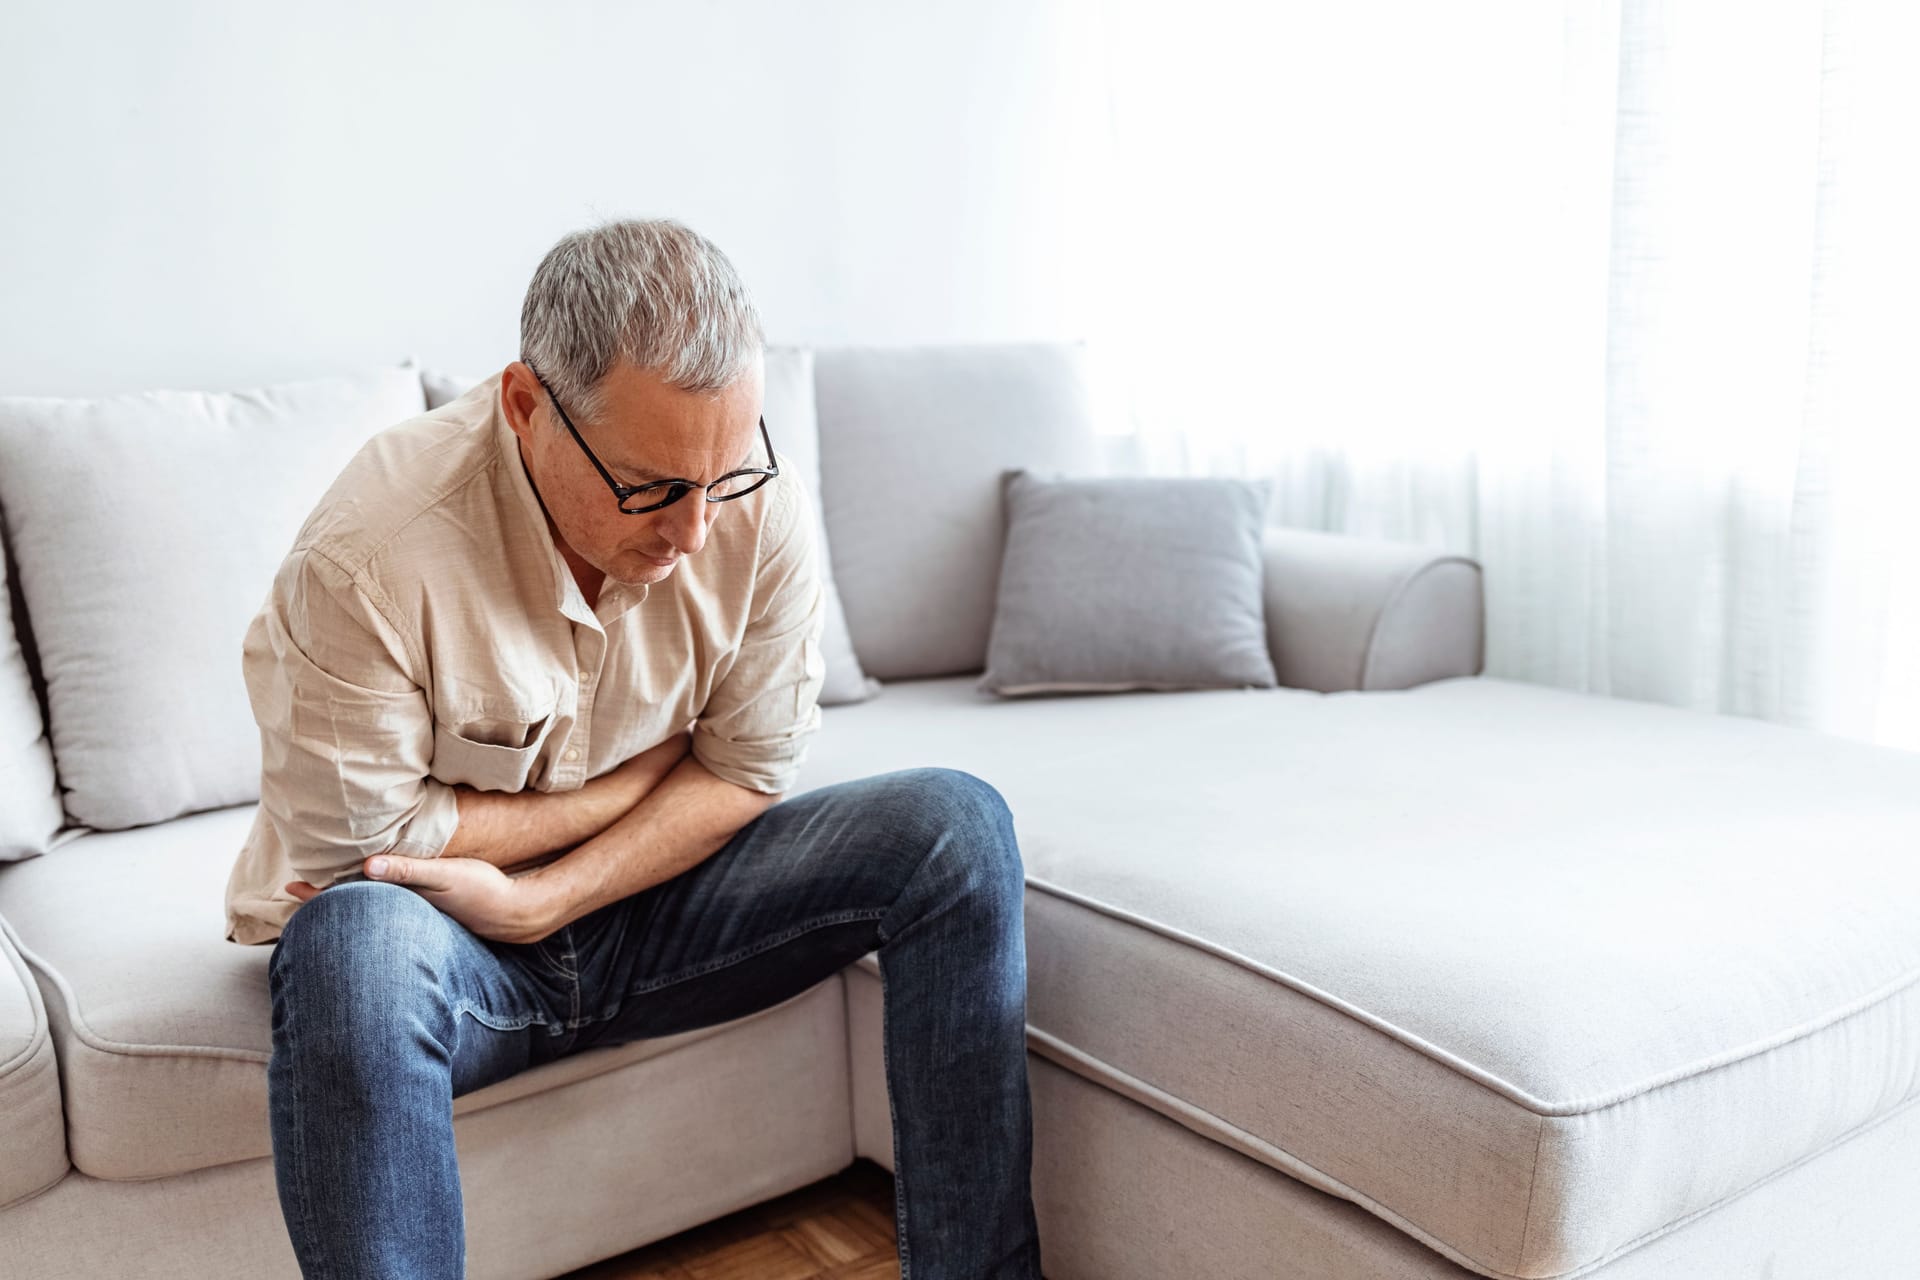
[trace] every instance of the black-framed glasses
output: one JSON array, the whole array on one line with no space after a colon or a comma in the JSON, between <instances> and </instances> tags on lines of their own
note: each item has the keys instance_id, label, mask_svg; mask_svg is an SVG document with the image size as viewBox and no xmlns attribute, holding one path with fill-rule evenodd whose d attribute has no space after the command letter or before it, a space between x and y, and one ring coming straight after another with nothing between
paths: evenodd
<instances>
[{"instance_id":1,"label":"black-framed glasses","mask_svg":"<svg viewBox=\"0 0 1920 1280\"><path fill-rule=\"evenodd\" d=\"M704 489L707 502L719 502L746 496L779 474L763 414L759 421L759 431L767 452L768 464L765 468L744 468L727 474L704 486L686 479L665 479L638 485L627 485L617 482L587 444L542 376L530 361L524 361L547 393L562 421L587 457L616 496L619 511L624 514L640 514L656 510L678 501L690 490ZM661 492L667 495L641 506L628 506L630 500Z\"/></svg>"}]
</instances>

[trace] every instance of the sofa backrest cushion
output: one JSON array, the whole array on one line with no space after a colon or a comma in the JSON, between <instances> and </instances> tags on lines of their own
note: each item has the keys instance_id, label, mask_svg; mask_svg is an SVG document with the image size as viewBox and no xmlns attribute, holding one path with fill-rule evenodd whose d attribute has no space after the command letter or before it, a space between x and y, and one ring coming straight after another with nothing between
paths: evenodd
<instances>
[{"instance_id":1,"label":"sofa backrest cushion","mask_svg":"<svg viewBox=\"0 0 1920 1280\"><path fill-rule=\"evenodd\" d=\"M21 599L7 562L11 557L0 534L0 862L14 861L44 853L63 819L50 748L45 735L42 714L14 623L15 607Z\"/></svg>"},{"instance_id":2,"label":"sofa backrest cushion","mask_svg":"<svg viewBox=\"0 0 1920 1280\"><path fill-rule=\"evenodd\" d=\"M407 366L227 393L158 391L88 399L0 397L0 499L46 681L52 744L68 815L96 829L120 829L258 799L259 743L241 672L241 641L296 533L320 495L370 435L424 410L420 371Z\"/></svg>"},{"instance_id":3,"label":"sofa backrest cushion","mask_svg":"<svg viewBox=\"0 0 1920 1280\"><path fill-rule=\"evenodd\" d=\"M984 669L1005 534L1001 473L1010 467L1081 475L1100 470L1084 380L1084 343L1000 343L906 347L821 347L815 351L815 385L821 443L823 507L850 636L868 675L885 680L964 674Z\"/></svg>"},{"instance_id":4,"label":"sofa backrest cushion","mask_svg":"<svg viewBox=\"0 0 1920 1280\"><path fill-rule=\"evenodd\" d=\"M430 412L458 398L474 386L492 376L498 370L490 370L479 376L424 367L421 374L426 407Z\"/></svg>"}]
</instances>

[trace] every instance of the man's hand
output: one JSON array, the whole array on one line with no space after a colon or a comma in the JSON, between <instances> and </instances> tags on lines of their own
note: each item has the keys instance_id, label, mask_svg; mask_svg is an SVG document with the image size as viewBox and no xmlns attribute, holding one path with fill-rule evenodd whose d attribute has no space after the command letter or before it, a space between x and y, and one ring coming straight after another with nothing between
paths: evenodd
<instances>
[{"instance_id":1,"label":"man's hand","mask_svg":"<svg viewBox=\"0 0 1920 1280\"><path fill-rule=\"evenodd\" d=\"M361 867L368 879L409 887L478 936L501 942L524 944L538 941L555 931L546 921L532 888L483 859L463 857L415 858L386 854L369 857ZM284 887L304 904L325 889L297 880Z\"/></svg>"}]
</instances>

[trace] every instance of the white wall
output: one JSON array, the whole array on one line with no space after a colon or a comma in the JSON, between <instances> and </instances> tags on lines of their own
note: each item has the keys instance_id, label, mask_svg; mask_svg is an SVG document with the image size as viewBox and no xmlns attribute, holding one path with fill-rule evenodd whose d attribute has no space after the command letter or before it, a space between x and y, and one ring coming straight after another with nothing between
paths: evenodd
<instances>
[{"instance_id":1,"label":"white wall","mask_svg":"<svg viewBox=\"0 0 1920 1280\"><path fill-rule=\"evenodd\" d=\"M403 359L484 372L515 356L519 302L532 266L559 235L607 216L675 216L716 240L748 278L774 343L951 341L1079 337L1075 191L1067 21L1056 4L1024 0L605 3L118 3L9 4L9 66L0 81L0 394L82 394L151 387L236 387Z\"/></svg>"}]
</instances>

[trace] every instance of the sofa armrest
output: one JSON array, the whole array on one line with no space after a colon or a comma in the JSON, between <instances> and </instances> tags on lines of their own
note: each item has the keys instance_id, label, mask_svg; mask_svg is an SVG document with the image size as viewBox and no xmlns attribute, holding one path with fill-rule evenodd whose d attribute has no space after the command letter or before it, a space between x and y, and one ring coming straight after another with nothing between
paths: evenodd
<instances>
[{"instance_id":1,"label":"sofa armrest","mask_svg":"<svg viewBox=\"0 0 1920 1280\"><path fill-rule=\"evenodd\" d=\"M0 1216L14 1203L34 1196L66 1175L69 1165L66 1141L66 1126L52 1026L41 994L12 926L0 917L0 1122Z\"/></svg>"},{"instance_id":2,"label":"sofa armrest","mask_svg":"<svg viewBox=\"0 0 1920 1280\"><path fill-rule=\"evenodd\" d=\"M1484 660L1484 605L1480 565L1469 559L1410 544L1301 530L1269 528L1263 535L1264 595L1268 643L1280 685L1323 692L1404 689L1438 679L1481 674Z\"/></svg>"}]
</instances>

